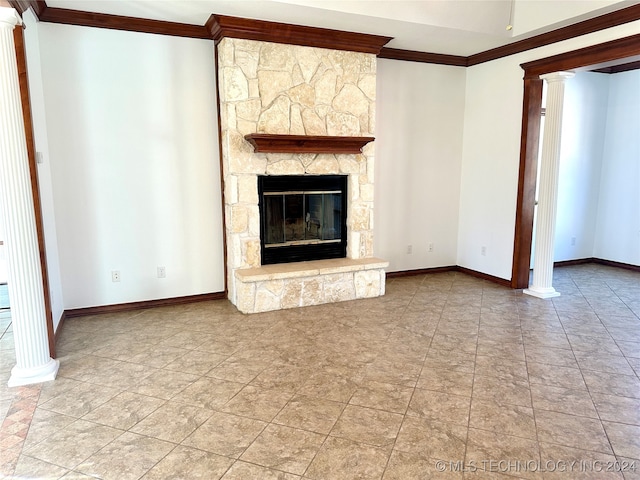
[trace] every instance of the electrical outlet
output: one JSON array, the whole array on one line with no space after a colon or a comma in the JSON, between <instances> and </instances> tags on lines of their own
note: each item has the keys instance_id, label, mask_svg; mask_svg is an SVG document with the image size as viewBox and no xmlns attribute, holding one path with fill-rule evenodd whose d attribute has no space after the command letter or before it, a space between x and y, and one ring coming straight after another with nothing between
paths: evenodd
<instances>
[{"instance_id":1,"label":"electrical outlet","mask_svg":"<svg viewBox=\"0 0 640 480\"><path fill-rule=\"evenodd\" d=\"M482 256L486 256L487 248L486 246L482 246L481 249L481 254Z\"/></svg>"},{"instance_id":2,"label":"electrical outlet","mask_svg":"<svg viewBox=\"0 0 640 480\"><path fill-rule=\"evenodd\" d=\"M157 278L166 278L166 268L163 266L158 266L157 269Z\"/></svg>"},{"instance_id":3,"label":"electrical outlet","mask_svg":"<svg viewBox=\"0 0 640 480\"><path fill-rule=\"evenodd\" d=\"M112 282L120 282L121 279L120 272L119 270L113 270L111 273L112 278Z\"/></svg>"},{"instance_id":4,"label":"electrical outlet","mask_svg":"<svg viewBox=\"0 0 640 480\"><path fill-rule=\"evenodd\" d=\"M430 253L434 251L434 243L429 243L428 246L428 252L430 252Z\"/></svg>"},{"instance_id":5,"label":"electrical outlet","mask_svg":"<svg viewBox=\"0 0 640 480\"><path fill-rule=\"evenodd\" d=\"M412 254L412 245L408 245L407 248L407 254Z\"/></svg>"},{"instance_id":6,"label":"electrical outlet","mask_svg":"<svg viewBox=\"0 0 640 480\"><path fill-rule=\"evenodd\" d=\"M575 246L576 244L576 237L572 237L571 240L571 246Z\"/></svg>"}]
</instances>

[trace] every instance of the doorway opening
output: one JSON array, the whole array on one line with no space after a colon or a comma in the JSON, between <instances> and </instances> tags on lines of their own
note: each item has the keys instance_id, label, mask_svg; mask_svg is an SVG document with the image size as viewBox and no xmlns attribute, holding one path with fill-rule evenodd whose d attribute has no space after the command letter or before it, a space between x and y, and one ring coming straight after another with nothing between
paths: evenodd
<instances>
[{"instance_id":1,"label":"doorway opening","mask_svg":"<svg viewBox=\"0 0 640 480\"><path fill-rule=\"evenodd\" d=\"M523 112L520 161L514 242L514 253L512 267L512 288L524 289L529 286L532 241L533 235L533 220L535 209L535 197L541 123L543 83L539 75L565 70L606 68L618 65L634 63L640 60L640 34L526 63L521 65L525 72L524 79Z\"/></svg>"}]
</instances>

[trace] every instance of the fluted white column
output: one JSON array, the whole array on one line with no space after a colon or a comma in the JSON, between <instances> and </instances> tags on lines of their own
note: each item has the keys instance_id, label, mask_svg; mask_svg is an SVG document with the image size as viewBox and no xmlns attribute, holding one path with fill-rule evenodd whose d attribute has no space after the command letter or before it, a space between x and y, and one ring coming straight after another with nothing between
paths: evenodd
<instances>
[{"instance_id":1,"label":"fluted white column","mask_svg":"<svg viewBox=\"0 0 640 480\"><path fill-rule=\"evenodd\" d=\"M16 357L16 363L8 383L10 387L54 380L60 363L51 358L49 351L41 267L25 134L13 33L15 26L21 24L21 20L14 8L0 7L0 202L5 228L8 263L8 282Z\"/></svg>"},{"instance_id":2,"label":"fluted white column","mask_svg":"<svg viewBox=\"0 0 640 480\"><path fill-rule=\"evenodd\" d=\"M540 298L548 298L561 296L553 287L554 244L558 193L558 179L561 145L561 137L565 81L575 75L571 72L557 72L540 77L547 83L547 100L541 162L540 182L538 189L538 201L533 273L533 283L523 292Z\"/></svg>"}]
</instances>

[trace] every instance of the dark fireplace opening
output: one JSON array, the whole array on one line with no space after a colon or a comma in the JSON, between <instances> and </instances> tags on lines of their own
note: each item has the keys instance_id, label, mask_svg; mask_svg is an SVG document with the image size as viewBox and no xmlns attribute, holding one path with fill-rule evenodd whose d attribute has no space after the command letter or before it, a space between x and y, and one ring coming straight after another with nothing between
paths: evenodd
<instances>
[{"instance_id":1,"label":"dark fireplace opening","mask_svg":"<svg viewBox=\"0 0 640 480\"><path fill-rule=\"evenodd\" d=\"M262 265L337 258L346 258L347 177L342 175L300 176L258 176Z\"/></svg>"}]
</instances>

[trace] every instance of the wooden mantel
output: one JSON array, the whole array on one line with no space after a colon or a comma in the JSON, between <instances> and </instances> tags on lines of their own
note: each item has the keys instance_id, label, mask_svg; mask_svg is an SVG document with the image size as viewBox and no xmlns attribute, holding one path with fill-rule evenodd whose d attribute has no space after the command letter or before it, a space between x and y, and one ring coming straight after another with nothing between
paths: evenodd
<instances>
[{"instance_id":1,"label":"wooden mantel","mask_svg":"<svg viewBox=\"0 0 640 480\"><path fill-rule=\"evenodd\" d=\"M245 139L254 146L255 152L260 153L319 153L342 154L358 154L362 153L362 148L369 142L374 141L375 137L359 137L325 136L289 135L265 134L254 133L245 135Z\"/></svg>"}]
</instances>

